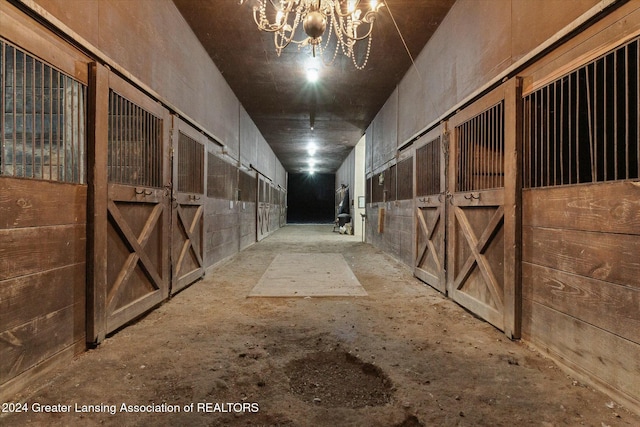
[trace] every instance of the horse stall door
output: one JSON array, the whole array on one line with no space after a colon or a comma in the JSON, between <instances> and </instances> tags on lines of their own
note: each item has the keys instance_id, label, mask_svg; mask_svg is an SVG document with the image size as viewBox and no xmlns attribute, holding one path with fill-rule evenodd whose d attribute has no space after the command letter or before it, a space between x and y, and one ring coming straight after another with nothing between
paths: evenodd
<instances>
[{"instance_id":1,"label":"horse stall door","mask_svg":"<svg viewBox=\"0 0 640 427\"><path fill-rule=\"evenodd\" d=\"M510 337L518 336L520 318L519 309L516 252L518 219L515 214L517 185L516 126L516 80L511 80L454 116L449 123L452 131L449 162L449 193L447 249L448 264L447 281L448 293L452 299L505 332Z\"/></svg>"},{"instance_id":2,"label":"horse stall door","mask_svg":"<svg viewBox=\"0 0 640 427\"><path fill-rule=\"evenodd\" d=\"M203 251L204 195L205 147L206 139L196 131L178 118L174 116L174 126L172 135L173 153L173 183L171 248L172 276L171 293L174 294L200 278L204 275Z\"/></svg>"},{"instance_id":3,"label":"horse stall door","mask_svg":"<svg viewBox=\"0 0 640 427\"><path fill-rule=\"evenodd\" d=\"M271 225L270 229L272 233L279 228L280 224L280 216L279 193L279 188L275 184L271 184L270 189L271 194L270 201L270 217Z\"/></svg>"},{"instance_id":4,"label":"horse stall door","mask_svg":"<svg viewBox=\"0 0 640 427\"><path fill-rule=\"evenodd\" d=\"M446 206L445 191L445 147L446 141L439 128L421 138L414 157L416 162L415 169L415 229L416 247L414 270L415 276L441 292L446 294L445 257L445 235L446 227L445 210Z\"/></svg>"},{"instance_id":5,"label":"horse stall door","mask_svg":"<svg viewBox=\"0 0 640 427\"><path fill-rule=\"evenodd\" d=\"M271 187L268 181L259 174L257 182L258 187L257 196L258 196L257 205L257 240L260 241L269 235L270 231L270 194L269 192Z\"/></svg>"},{"instance_id":6,"label":"horse stall door","mask_svg":"<svg viewBox=\"0 0 640 427\"><path fill-rule=\"evenodd\" d=\"M281 189L279 193L279 202L280 208L279 215L280 213L279 225L282 229L286 224L286 190L282 189Z\"/></svg>"},{"instance_id":7,"label":"horse stall door","mask_svg":"<svg viewBox=\"0 0 640 427\"><path fill-rule=\"evenodd\" d=\"M166 110L113 74L109 74L108 151L107 155L108 207L107 252L107 284L105 306L106 332L112 331L140 315L167 298L170 278L169 269L169 230L170 226L169 193L169 137L170 117Z\"/></svg>"}]
</instances>

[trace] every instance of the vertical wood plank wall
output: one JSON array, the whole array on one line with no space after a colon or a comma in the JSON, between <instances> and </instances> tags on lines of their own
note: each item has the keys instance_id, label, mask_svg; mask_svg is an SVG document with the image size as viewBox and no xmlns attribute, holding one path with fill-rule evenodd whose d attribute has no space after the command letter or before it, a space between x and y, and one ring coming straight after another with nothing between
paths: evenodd
<instances>
[{"instance_id":1,"label":"vertical wood plank wall","mask_svg":"<svg viewBox=\"0 0 640 427\"><path fill-rule=\"evenodd\" d=\"M87 186L21 179L0 178L0 278L0 384L4 384L7 390L19 389L21 380L30 370L48 359L56 357L69 358L85 347L86 227Z\"/></svg>"},{"instance_id":2,"label":"vertical wood plank wall","mask_svg":"<svg viewBox=\"0 0 640 427\"><path fill-rule=\"evenodd\" d=\"M523 338L547 350L551 356L570 366L580 374L601 384L612 384L625 399L624 403L639 399L640 393L640 259L640 188L638 181L528 190L523 193Z\"/></svg>"}]
</instances>

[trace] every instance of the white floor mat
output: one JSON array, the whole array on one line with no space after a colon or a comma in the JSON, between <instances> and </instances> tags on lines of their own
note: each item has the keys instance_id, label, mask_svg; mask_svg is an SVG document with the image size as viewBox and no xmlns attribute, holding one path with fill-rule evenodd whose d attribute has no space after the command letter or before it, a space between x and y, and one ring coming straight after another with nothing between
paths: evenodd
<instances>
[{"instance_id":1,"label":"white floor mat","mask_svg":"<svg viewBox=\"0 0 640 427\"><path fill-rule=\"evenodd\" d=\"M250 297L301 297L364 296L368 295L355 276L342 255L335 253L282 253L277 255L258 282L248 295Z\"/></svg>"}]
</instances>

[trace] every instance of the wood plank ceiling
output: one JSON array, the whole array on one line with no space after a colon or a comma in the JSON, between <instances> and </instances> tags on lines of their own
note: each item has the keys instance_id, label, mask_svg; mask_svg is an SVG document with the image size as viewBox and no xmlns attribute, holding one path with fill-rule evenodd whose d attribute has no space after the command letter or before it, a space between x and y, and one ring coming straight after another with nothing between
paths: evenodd
<instances>
[{"instance_id":1,"label":"wood plank ceiling","mask_svg":"<svg viewBox=\"0 0 640 427\"><path fill-rule=\"evenodd\" d=\"M385 0L387 7L382 9L375 24L370 58L367 67L362 71L355 69L350 59L340 55L331 66L320 66L320 79L315 85L306 81L306 62L311 54L292 45L286 48L280 57L276 55L272 35L259 31L253 20L252 10L255 0L249 0L240 5L238 0L173 0L176 5L264 137L289 173L299 173L308 170L307 144L312 142L317 146L315 171L322 173L334 173L364 133L366 129L412 64L389 12L394 18L411 54L415 59L456 0Z\"/></svg>"}]
</instances>

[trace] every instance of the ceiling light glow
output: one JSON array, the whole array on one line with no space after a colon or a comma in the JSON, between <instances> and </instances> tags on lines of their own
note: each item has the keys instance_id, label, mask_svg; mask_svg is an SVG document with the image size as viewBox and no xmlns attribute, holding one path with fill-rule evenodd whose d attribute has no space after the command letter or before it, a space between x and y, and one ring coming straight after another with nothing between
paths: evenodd
<instances>
[{"instance_id":1,"label":"ceiling light glow","mask_svg":"<svg viewBox=\"0 0 640 427\"><path fill-rule=\"evenodd\" d=\"M308 154L311 156L314 156L317 150L317 148L315 144L313 143L309 143L307 147Z\"/></svg>"},{"instance_id":2,"label":"ceiling light glow","mask_svg":"<svg viewBox=\"0 0 640 427\"><path fill-rule=\"evenodd\" d=\"M319 72L317 68L309 67L311 68L307 68L307 80L311 83L315 83L318 81L319 77Z\"/></svg>"}]
</instances>

